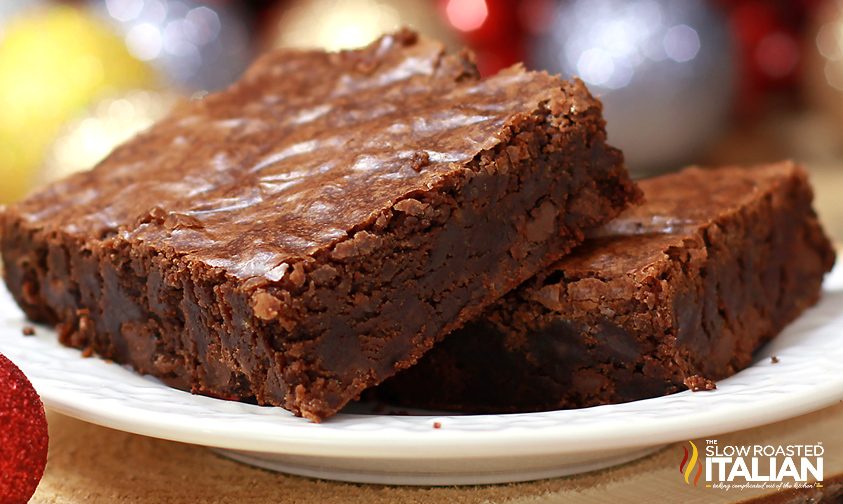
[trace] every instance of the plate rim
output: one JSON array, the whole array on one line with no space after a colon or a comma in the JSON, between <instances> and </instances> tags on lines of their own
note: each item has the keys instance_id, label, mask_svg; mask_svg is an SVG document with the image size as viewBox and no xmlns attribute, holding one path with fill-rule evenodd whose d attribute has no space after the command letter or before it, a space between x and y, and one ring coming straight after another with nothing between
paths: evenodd
<instances>
[{"instance_id":1,"label":"plate rim","mask_svg":"<svg viewBox=\"0 0 843 504\"><path fill-rule=\"evenodd\" d=\"M778 414L762 413L720 426L724 422L714 421L706 422L708 416L717 416L713 412L697 418L698 427L687 427L685 417L678 417L665 421L656 428L642 428L636 433L611 433L603 438L603 444L596 446L589 441L575 442L573 435L554 436L551 429L526 430L518 433L518 439L499 441L503 436L492 431L460 431L437 440L439 444L425 446L426 450L419 450L420 439L404 439L393 437L381 439L376 436L362 436L350 441L345 434L323 438L294 436L277 438L268 446L265 439L258 439L248 435L241 437L228 432L216 433L217 429L167 427L165 417L155 422L136 422L121 416L97 415L76 407L65 405L53 400L44 400L45 406L54 411L86 422L117 430L155 438L221 449L320 456L342 456L348 458L419 459L462 458L493 456L505 453L509 456L548 455L564 453L584 453L612 448L636 448L700 438L762 426L813 412L843 401L843 378L829 386L830 396L799 403L787 410L781 410ZM411 417L419 423L440 422L444 425L452 421L459 422L460 416L418 416ZM493 415L511 417L536 413ZM431 426L431 431L447 432L447 426L436 430ZM658 440L647 437L657 431ZM464 449L471 449L471 456L466 455ZM415 437L421 433L414 431L410 436ZM285 449L271 449L277 445Z\"/></svg>"},{"instance_id":2,"label":"plate rim","mask_svg":"<svg viewBox=\"0 0 843 504\"><path fill-rule=\"evenodd\" d=\"M184 413L174 414L159 412L140 416L137 408L124 407L112 410L107 404L86 405L84 395L72 390L62 390L40 381L37 376L27 373L48 408L66 415L106 427L152 437L224 449L288 454L373 459L463 459L476 457L544 455L593 452L598 450L643 447L720 434L760 426L811 412L843 401L843 373L825 377L806 394L800 390L785 392L751 402L752 410L743 409L740 415L727 418L716 408L676 415L654 421L645 415L633 415L610 431L577 424L573 429L564 426L565 416L610 413L614 410L630 413L662 401L705 403L705 395L718 392L681 392L677 394L627 403L548 412L495 415L423 415L410 417L383 415L342 414L319 425L297 417L291 425L292 414L279 408L269 408L192 395L123 368L127 375L195 401L219 401L235 412L258 408L235 429L218 419L196 418L187 423ZM0 314L11 304L17 312L0 327L0 349L10 348L2 332L19 330L26 322L9 295L0 289ZM718 383L718 390L729 390L729 382L766 366L775 366L769 361L770 344L756 354L764 356L747 369ZM839 264L826 278L824 289L843 295L843 265ZM51 329L42 326L33 340L78 355L80 351L60 346ZM363 423L361 416L369 419L386 418L387 428L354 430L355 423ZM468 430L457 426L483 421L508 424L505 429ZM554 425L537 428L516 425L521 419L554 419ZM278 414L284 419L271 429L266 428L264 416ZM812 307L799 319L811 324L811 312L819 317L818 307ZM123 367L98 359L86 359L94 365ZM402 424L415 425L415 429L400 429ZM441 428L433 429L433 422L441 422ZM798 321L784 330L793 331ZM831 326L837 318L818 328ZM259 426L257 435L249 427ZM838 341L843 348L843 331ZM838 321L843 322L842 306Z\"/></svg>"}]
</instances>

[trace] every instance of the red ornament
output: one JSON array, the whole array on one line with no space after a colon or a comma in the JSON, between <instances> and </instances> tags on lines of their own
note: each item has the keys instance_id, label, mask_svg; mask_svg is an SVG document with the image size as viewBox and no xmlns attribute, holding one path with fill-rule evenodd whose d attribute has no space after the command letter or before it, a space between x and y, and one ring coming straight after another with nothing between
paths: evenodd
<instances>
[{"instance_id":1,"label":"red ornament","mask_svg":"<svg viewBox=\"0 0 843 504\"><path fill-rule=\"evenodd\" d=\"M751 115L760 108L766 96L772 92L793 93L797 91L802 63L802 48L806 23L811 13L821 4L820 0L717 0L727 13L738 50L741 94L739 102L742 115Z\"/></svg>"},{"instance_id":2,"label":"red ornament","mask_svg":"<svg viewBox=\"0 0 843 504\"><path fill-rule=\"evenodd\" d=\"M26 503L33 494L43 474L47 459L48 431L44 407L37 393L21 370L4 356L0 354L0 502L7 504Z\"/></svg>"},{"instance_id":3,"label":"red ornament","mask_svg":"<svg viewBox=\"0 0 843 504\"><path fill-rule=\"evenodd\" d=\"M439 9L447 23L461 36L463 40L477 55L477 64L482 75L494 74L501 69L523 61L525 48L525 31L520 20L521 10L519 3L508 0L437 0Z\"/></svg>"}]
</instances>

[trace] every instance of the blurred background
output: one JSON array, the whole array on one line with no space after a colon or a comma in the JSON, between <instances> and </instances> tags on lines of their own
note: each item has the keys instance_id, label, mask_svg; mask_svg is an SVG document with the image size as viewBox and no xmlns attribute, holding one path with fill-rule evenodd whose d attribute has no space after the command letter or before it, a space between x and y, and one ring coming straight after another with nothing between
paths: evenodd
<instances>
[{"instance_id":1,"label":"blurred background","mask_svg":"<svg viewBox=\"0 0 843 504\"><path fill-rule=\"evenodd\" d=\"M821 217L837 241L843 241L843 0L146 0L0 0L0 204L15 201L40 185L77 170L90 168L113 148L164 115L179 100L224 87L235 80L257 54L280 46L321 47L335 50L363 45L385 32L406 24L455 48L466 45L475 50L482 73L489 74L522 60L529 67L582 78L604 102L610 140L625 151L630 168L638 178L693 164L751 163L791 158L804 162L813 174Z\"/></svg>"}]
</instances>

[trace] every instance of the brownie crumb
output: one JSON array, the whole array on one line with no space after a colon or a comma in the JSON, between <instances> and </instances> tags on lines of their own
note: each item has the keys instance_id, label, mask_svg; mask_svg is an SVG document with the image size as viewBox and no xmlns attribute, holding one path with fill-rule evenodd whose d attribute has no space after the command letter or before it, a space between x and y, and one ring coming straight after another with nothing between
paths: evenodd
<instances>
[{"instance_id":1,"label":"brownie crumb","mask_svg":"<svg viewBox=\"0 0 843 504\"><path fill-rule=\"evenodd\" d=\"M770 357L772 358L770 359L772 364L776 364L780 362L780 359L776 356L775 355Z\"/></svg>"},{"instance_id":2,"label":"brownie crumb","mask_svg":"<svg viewBox=\"0 0 843 504\"><path fill-rule=\"evenodd\" d=\"M168 214L164 220L163 225L167 230L188 229L201 229L205 227L200 220L193 216L186 214L173 212Z\"/></svg>"},{"instance_id":3,"label":"brownie crumb","mask_svg":"<svg viewBox=\"0 0 843 504\"><path fill-rule=\"evenodd\" d=\"M22 328L22 334L25 336L34 336L36 333L34 327L27 325Z\"/></svg>"},{"instance_id":4,"label":"brownie crumb","mask_svg":"<svg viewBox=\"0 0 843 504\"><path fill-rule=\"evenodd\" d=\"M422 169L430 164L430 159L429 154L425 151L416 151L413 155L410 160L410 168L416 172L420 172Z\"/></svg>"},{"instance_id":5,"label":"brownie crumb","mask_svg":"<svg viewBox=\"0 0 843 504\"><path fill-rule=\"evenodd\" d=\"M693 392L716 390L716 386L715 382L702 376L698 375L694 375L684 380L685 385Z\"/></svg>"},{"instance_id":6,"label":"brownie crumb","mask_svg":"<svg viewBox=\"0 0 843 504\"><path fill-rule=\"evenodd\" d=\"M153 206L144 214L138 219L137 224L138 225L153 223L162 225L167 216L167 212L162 208L158 206Z\"/></svg>"},{"instance_id":7,"label":"brownie crumb","mask_svg":"<svg viewBox=\"0 0 843 504\"><path fill-rule=\"evenodd\" d=\"M85 348L84 348L81 353L82 357L87 358L91 357L94 355L93 348L89 346Z\"/></svg>"},{"instance_id":8,"label":"brownie crumb","mask_svg":"<svg viewBox=\"0 0 843 504\"><path fill-rule=\"evenodd\" d=\"M439 422L434 422L433 424L433 428L436 429L440 429L442 426L443 425Z\"/></svg>"},{"instance_id":9,"label":"brownie crumb","mask_svg":"<svg viewBox=\"0 0 843 504\"><path fill-rule=\"evenodd\" d=\"M261 291L253 296L253 304L254 312L258 318L267 321L271 320L278 316L281 306L281 301L265 291Z\"/></svg>"}]
</instances>

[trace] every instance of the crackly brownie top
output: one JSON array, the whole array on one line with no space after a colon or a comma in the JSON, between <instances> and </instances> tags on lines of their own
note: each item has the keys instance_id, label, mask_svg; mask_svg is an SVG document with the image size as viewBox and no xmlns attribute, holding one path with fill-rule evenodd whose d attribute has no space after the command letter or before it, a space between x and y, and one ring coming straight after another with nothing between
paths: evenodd
<instances>
[{"instance_id":1,"label":"crackly brownie top","mask_svg":"<svg viewBox=\"0 0 843 504\"><path fill-rule=\"evenodd\" d=\"M10 209L48 230L52 225L80 237L118 236L174 250L240 277L283 275L284 260L299 258L330 247L402 199L436 187L446 177L460 174L467 161L502 142L505 129L544 103L555 113L576 116L598 107L580 82L567 83L554 76L515 67L483 81L466 55L446 55L442 46L405 31L382 38L364 49L336 53L284 50L264 55L237 84L220 93L187 103L143 134L121 146L92 171L78 174L51 186Z\"/></svg>"},{"instance_id":2,"label":"crackly brownie top","mask_svg":"<svg viewBox=\"0 0 843 504\"><path fill-rule=\"evenodd\" d=\"M796 179L805 179L804 171L791 162L780 163L751 167L724 167L713 169L691 167L676 173L639 181L638 185L644 194L645 201L642 205L628 209L617 218L595 231L590 239L575 253L562 260L559 265L568 280L590 276L609 278L645 272L652 266L667 258L665 251L672 246L683 246L683 240L696 234L698 230L714 222L721 222L753 202L765 197L783 185L791 184Z\"/></svg>"}]
</instances>

